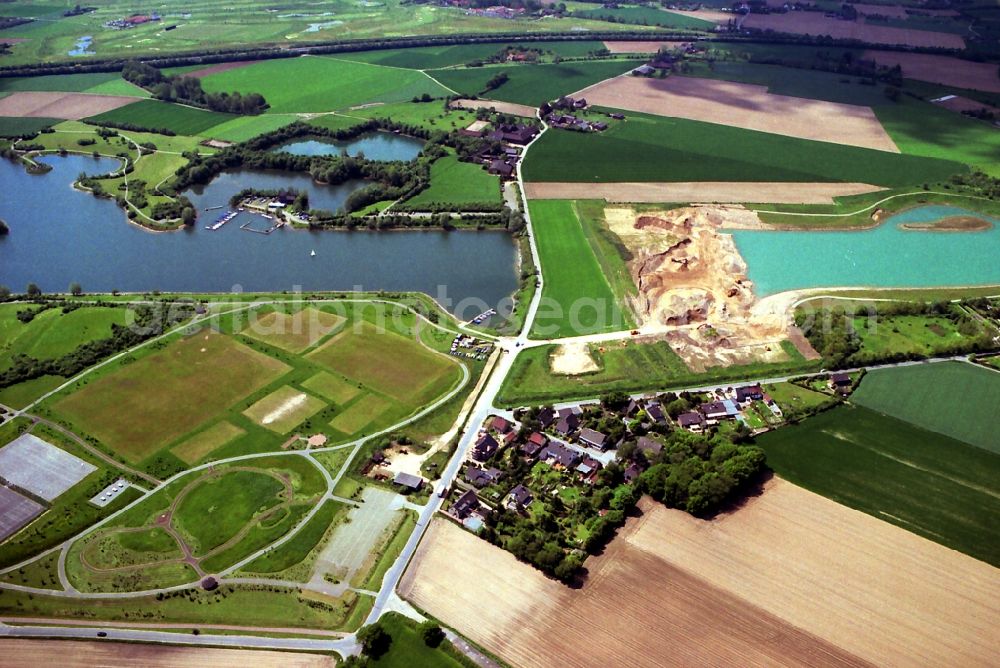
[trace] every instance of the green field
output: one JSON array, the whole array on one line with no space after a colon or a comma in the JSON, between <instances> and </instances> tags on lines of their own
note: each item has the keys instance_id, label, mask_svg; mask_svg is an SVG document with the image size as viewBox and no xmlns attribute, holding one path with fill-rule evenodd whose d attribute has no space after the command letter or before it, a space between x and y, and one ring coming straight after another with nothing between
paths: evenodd
<instances>
[{"instance_id":1,"label":"green field","mask_svg":"<svg viewBox=\"0 0 1000 668\"><path fill-rule=\"evenodd\" d=\"M373 102L402 102L424 93L439 97L448 92L420 72L347 61L331 57L304 57L293 59L266 60L249 66L210 75L201 79L206 92L256 92L262 94L268 102L272 113L290 112L294 113L330 111Z\"/></svg>"},{"instance_id":2,"label":"green field","mask_svg":"<svg viewBox=\"0 0 1000 668\"><path fill-rule=\"evenodd\" d=\"M23 323L17 319L17 311L36 310L35 306L24 304L1 304L0 309L0 370L7 368L16 355L25 355L41 360L53 359L74 351L80 345L97 340L111 337L113 325L125 325L133 321L132 313L128 308L84 307L65 313L59 308L52 308L41 311L29 323Z\"/></svg>"},{"instance_id":3,"label":"green field","mask_svg":"<svg viewBox=\"0 0 1000 668\"><path fill-rule=\"evenodd\" d=\"M273 131L290 123L296 119L292 116L270 115L265 114L256 116L239 116L204 130L202 134L210 138L233 142L242 142L262 134Z\"/></svg>"},{"instance_id":4,"label":"green field","mask_svg":"<svg viewBox=\"0 0 1000 668\"><path fill-rule=\"evenodd\" d=\"M388 633L392 640L386 653L370 663L373 668L412 668L418 666L422 668L462 668L474 664L452 647L447 639L437 648L430 648L425 644L415 623L399 614L390 611L379 619L380 626Z\"/></svg>"},{"instance_id":5,"label":"green field","mask_svg":"<svg viewBox=\"0 0 1000 668\"><path fill-rule=\"evenodd\" d=\"M523 166L525 181L572 182L723 181L858 182L887 186L911 185L943 179L968 169L959 163L934 158L906 155L801 139L697 121L660 117L628 112L626 121L615 125L605 132L584 134L564 131L547 131L533 146Z\"/></svg>"},{"instance_id":6,"label":"green field","mask_svg":"<svg viewBox=\"0 0 1000 668\"><path fill-rule=\"evenodd\" d=\"M655 7L641 6L629 6L610 8L598 8L574 11L573 16L599 20L611 20L619 23L655 26L669 28L695 30L712 31L716 24L710 21L662 10Z\"/></svg>"},{"instance_id":7,"label":"green field","mask_svg":"<svg viewBox=\"0 0 1000 668\"><path fill-rule=\"evenodd\" d=\"M624 295L613 292L583 228L574 202L558 200L535 200L528 204L542 268L542 301L532 328L532 336L536 338L554 338L629 329L634 326L633 317L624 305Z\"/></svg>"},{"instance_id":8,"label":"green field","mask_svg":"<svg viewBox=\"0 0 1000 668\"><path fill-rule=\"evenodd\" d=\"M806 362L789 342L783 342L782 347L789 359L784 362L711 367L706 372L692 372L666 342L636 344L626 341L589 346L591 356L599 367L599 371L577 375L558 375L551 372L550 359L555 345L545 345L524 350L518 354L497 398L498 406L522 406L592 398L611 391L640 392L655 390L681 389L750 378L786 375L818 369L818 364Z\"/></svg>"},{"instance_id":9,"label":"green field","mask_svg":"<svg viewBox=\"0 0 1000 668\"><path fill-rule=\"evenodd\" d=\"M246 434L244 430L228 422L223 421L215 424L201 432L191 437L180 444L171 448L171 453L187 464L194 464L219 448Z\"/></svg>"},{"instance_id":10,"label":"green field","mask_svg":"<svg viewBox=\"0 0 1000 668\"><path fill-rule=\"evenodd\" d=\"M560 64L508 65L461 69L433 70L428 72L444 85L465 95L479 95L485 98L536 106L564 95L573 93L593 84L624 73L639 65L642 61L611 60L601 61L569 62ZM506 73L510 80L493 90L484 92L487 81L501 73Z\"/></svg>"},{"instance_id":11,"label":"green field","mask_svg":"<svg viewBox=\"0 0 1000 668\"><path fill-rule=\"evenodd\" d=\"M362 391L356 384L352 384L338 376L322 371L301 383L302 387L323 397L339 405L347 403Z\"/></svg>"},{"instance_id":12,"label":"green field","mask_svg":"<svg viewBox=\"0 0 1000 668\"><path fill-rule=\"evenodd\" d=\"M248 393L262 387L287 371L289 367L220 334L198 334L174 341L163 349L124 366L57 401L51 408L81 430L97 437L112 450L135 462L144 459L175 439L211 419Z\"/></svg>"},{"instance_id":13,"label":"green field","mask_svg":"<svg viewBox=\"0 0 1000 668\"><path fill-rule=\"evenodd\" d=\"M365 395L345 409L337 414L329 424L332 428L343 434L356 434L385 414L392 404L385 398L373 395Z\"/></svg>"},{"instance_id":14,"label":"green field","mask_svg":"<svg viewBox=\"0 0 1000 668\"><path fill-rule=\"evenodd\" d=\"M74 92L98 92L91 89L116 81L122 81L119 73L113 72L109 73L87 73L63 75L53 75L32 77L0 78L0 92L39 91ZM0 8L0 16L5 14Z\"/></svg>"},{"instance_id":15,"label":"green field","mask_svg":"<svg viewBox=\"0 0 1000 668\"><path fill-rule=\"evenodd\" d=\"M322 400L302 392L290 386L284 386L267 395L245 410L244 414L257 424L280 434L286 434L304 421L324 408L326 404Z\"/></svg>"},{"instance_id":16,"label":"green field","mask_svg":"<svg viewBox=\"0 0 1000 668\"><path fill-rule=\"evenodd\" d=\"M785 479L844 504L995 565L1000 565L1000 456L861 407L842 406L813 417L800 424L772 431L758 438L756 444L765 450L769 467Z\"/></svg>"},{"instance_id":17,"label":"green field","mask_svg":"<svg viewBox=\"0 0 1000 668\"><path fill-rule=\"evenodd\" d=\"M295 536L280 546L265 553L244 567L245 571L252 573L272 574L282 572L303 562L319 544L337 516L345 513L348 505L327 499L305 526L298 531Z\"/></svg>"},{"instance_id":18,"label":"green field","mask_svg":"<svg viewBox=\"0 0 1000 668\"><path fill-rule=\"evenodd\" d=\"M103 122L114 123L128 123L150 129L166 129L180 135L198 135L204 131L233 119L234 115L215 112L153 100L143 100L91 117L87 120L99 123Z\"/></svg>"},{"instance_id":19,"label":"green field","mask_svg":"<svg viewBox=\"0 0 1000 668\"><path fill-rule=\"evenodd\" d=\"M501 203L502 199L498 177L488 173L482 165L460 161L453 154L437 159L431 166L431 180L428 188L406 202L406 206L418 208L423 205L446 203L458 206L471 203Z\"/></svg>"},{"instance_id":20,"label":"green field","mask_svg":"<svg viewBox=\"0 0 1000 668\"><path fill-rule=\"evenodd\" d=\"M966 341L967 337L960 333L956 321L945 317L921 315L922 316L892 315L879 317L877 321L869 323L869 318L865 316L854 317L852 326L862 342L862 351L876 355L883 355L895 352L929 356L956 343Z\"/></svg>"},{"instance_id":21,"label":"green field","mask_svg":"<svg viewBox=\"0 0 1000 668\"><path fill-rule=\"evenodd\" d=\"M36 117L0 117L0 137L9 138L13 138L31 135L37 133L41 130L59 123L61 119Z\"/></svg>"},{"instance_id":22,"label":"green field","mask_svg":"<svg viewBox=\"0 0 1000 668\"><path fill-rule=\"evenodd\" d=\"M880 369L869 372L851 398L853 402L918 426L985 449L1000 455L1000 412L997 407L1000 396L1000 374L974 365L960 362L945 362L890 369Z\"/></svg>"}]
</instances>

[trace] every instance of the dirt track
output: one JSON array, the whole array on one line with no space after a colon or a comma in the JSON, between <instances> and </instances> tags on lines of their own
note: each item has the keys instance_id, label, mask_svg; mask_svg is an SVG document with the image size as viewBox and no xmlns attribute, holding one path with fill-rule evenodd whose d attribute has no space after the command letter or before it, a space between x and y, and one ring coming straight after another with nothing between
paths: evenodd
<instances>
[{"instance_id":1,"label":"dirt track","mask_svg":"<svg viewBox=\"0 0 1000 668\"><path fill-rule=\"evenodd\" d=\"M965 42L961 36L954 34L867 24L862 21L846 21L827 17L821 12L794 11L783 14L750 14L743 24L744 28L818 36L827 35L837 39L855 39L872 44L905 45L916 47L935 47L951 49L965 49Z\"/></svg>"},{"instance_id":2,"label":"dirt track","mask_svg":"<svg viewBox=\"0 0 1000 668\"><path fill-rule=\"evenodd\" d=\"M537 114L537 109L527 105L484 99L473 100L467 99L456 99L451 102L450 106L457 108L472 109L487 108L493 108L500 112L524 117L535 118Z\"/></svg>"},{"instance_id":3,"label":"dirt track","mask_svg":"<svg viewBox=\"0 0 1000 668\"><path fill-rule=\"evenodd\" d=\"M706 203L778 203L833 204L833 197L868 193L883 190L879 187L860 183L760 183L738 182L616 183L574 183L540 182L525 184L525 194L531 199L603 199L609 202L685 203L693 202Z\"/></svg>"},{"instance_id":4,"label":"dirt track","mask_svg":"<svg viewBox=\"0 0 1000 668\"><path fill-rule=\"evenodd\" d=\"M644 516L630 522L601 557L588 559L589 580L581 590L567 589L505 553L444 520L436 519L401 584L401 594L516 666L617 666L626 655L632 665L881 665L904 666L949 665L974 666L995 665L994 630L1000 615L1000 571L881 521L839 505L779 479L772 479L763 495L728 516L706 522L643 500Z\"/></svg>"},{"instance_id":5,"label":"dirt track","mask_svg":"<svg viewBox=\"0 0 1000 668\"><path fill-rule=\"evenodd\" d=\"M807 139L869 148L898 153L898 149L870 108L773 94L764 86L693 77L673 76L666 79L650 79L625 75L599 83L576 93L573 97L585 97L591 104L664 116L682 118L720 124Z\"/></svg>"},{"instance_id":6,"label":"dirt track","mask_svg":"<svg viewBox=\"0 0 1000 668\"><path fill-rule=\"evenodd\" d=\"M949 110L959 113L967 111L977 111L985 109L995 114L1000 113L1000 108L995 107L987 104L984 104L972 99L960 96L955 96L950 99L939 102L935 102L937 105Z\"/></svg>"},{"instance_id":7,"label":"dirt track","mask_svg":"<svg viewBox=\"0 0 1000 668\"><path fill-rule=\"evenodd\" d=\"M5 639L0 642L1 666L53 665L63 668L92 668L96 666L112 666L154 668L243 668L332 668L336 662L332 657L301 653L270 651L218 649L135 644L127 643L48 640Z\"/></svg>"},{"instance_id":8,"label":"dirt track","mask_svg":"<svg viewBox=\"0 0 1000 668\"><path fill-rule=\"evenodd\" d=\"M918 80L976 90L994 92L1000 92L1000 67L994 63L976 63L949 56L939 55L870 50L864 52L863 58L875 60L878 64L888 66L901 65L904 77Z\"/></svg>"},{"instance_id":9,"label":"dirt track","mask_svg":"<svg viewBox=\"0 0 1000 668\"><path fill-rule=\"evenodd\" d=\"M77 120L102 113L128 105L141 99L136 97L97 95L78 93L46 92L16 92L0 100L0 116L40 117L70 120Z\"/></svg>"}]
</instances>

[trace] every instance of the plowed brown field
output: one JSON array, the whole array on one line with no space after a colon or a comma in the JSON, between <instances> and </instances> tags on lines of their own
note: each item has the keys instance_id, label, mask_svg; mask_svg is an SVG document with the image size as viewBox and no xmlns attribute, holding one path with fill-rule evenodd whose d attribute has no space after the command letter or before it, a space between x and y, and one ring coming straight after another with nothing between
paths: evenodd
<instances>
[{"instance_id":1,"label":"plowed brown field","mask_svg":"<svg viewBox=\"0 0 1000 668\"><path fill-rule=\"evenodd\" d=\"M864 52L863 58L875 60L879 65L890 66L901 65L904 77L968 89L995 92L1000 92L1000 69L996 63L977 63L953 57L940 55L868 50Z\"/></svg>"},{"instance_id":2,"label":"plowed brown field","mask_svg":"<svg viewBox=\"0 0 1000 668\"><path fill-rule=\"evenodd\" d=\"M665 116L689 119L801 138L869 148L898 153L898 149L869 107L843 104L772 94L764 86L693 77L673 76L666 79L652 79L630 76L621 76L594 85L576 93L573 97L585 97L590 104Z\"/></svg>"},{"instance_id":3,"label":"plowed brown field","mask_svg":"<svg viewBox=\"0 0 1000 668\"><path fill-rule=\"evenodd\" d=\"M332 668L336 663L332 657L309 654L273 651L241 650L134 644L129 643L15 639L6 638L0 641L0 666L21 666L48 665L62 668L125 667L158 668L247 668Z\"/></svg>"},{"instance_id":4,"label":"plowed brown field","mask_svg":"<svg viewBox=\"0 0 1000 668\"><path fill-rule=\"evenodd\" d=\"M824 16L822 12L794 11L783 14L749 14L743 24L744 28L818 36L830 36L836 39L855 39L871 44L902 45L962 50L966 44L960 35L869 24L860 21L846 21Z\"/></svg>"},{"instance_id":5,"label":"plowed brown field","mask_svg":"<svg viewBox=\"0 0 1000 668\"><path fill-rule=\"evenodd\" d=\"M619 665L625 656L631 666L696 665L881 665L904 666L950 665L977 666L995 665L994 629L1000 620L1000 570L775 478L762 494L732 514L707 522L644 500L641 518L631 520L602 556L588 559L589 579L580 591L563 587L503 551L442 520L436 520L399 587L405 597L511 663L530 667Z\"/></svg>"},{"instance_id":6,"label":"plowed brown field","mask_svg":"<svg viewBox=\"0 0 1000 668\"><path fill-rule=\"evenodd\" d=\"M77 120L109 111L132 103L142 98L135 97L98 95L79 93L47 92L16 92L0 100L0 116L57 118L68 120Z\"/></svg>"}]
</instances>

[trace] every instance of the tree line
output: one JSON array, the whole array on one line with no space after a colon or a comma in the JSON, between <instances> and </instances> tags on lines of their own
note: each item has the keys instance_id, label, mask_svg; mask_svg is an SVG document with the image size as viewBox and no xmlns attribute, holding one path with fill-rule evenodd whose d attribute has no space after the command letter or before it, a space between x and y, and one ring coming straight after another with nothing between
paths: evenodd
<instances>
[{"instance_id":1,"label":"tree line","mask_svg":"<svg viewBox=\"0 0 1000 668\"><path fill-rule=\"evenodd\" d=\"M168 102L175 102L204 108L212 111L243 115L256 115L266 110L269 106L263 96L258 93L208 93L204 91L199 78L181 75L167 76L154 66L135 60L124 63L121 74L125 80L151 92L154 98Z\"/></svg>"}]
</instances>

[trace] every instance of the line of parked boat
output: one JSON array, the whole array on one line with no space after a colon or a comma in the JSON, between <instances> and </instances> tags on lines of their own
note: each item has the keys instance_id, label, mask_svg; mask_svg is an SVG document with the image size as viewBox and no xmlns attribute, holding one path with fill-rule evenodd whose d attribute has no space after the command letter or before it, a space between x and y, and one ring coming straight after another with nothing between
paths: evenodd
<instances>
[{"instance_id":1,"label":"line of parked boat","mask_svg":"<svg viewBox=\"0 0 1000 668\"><path fill-rule=\"evenodd\" d=\"M227 213L219 217L213 224L206 226L206 229L215 231L219 229L238 215L239 211L228 211Z\"/></svg>"},{"instance_id":2,"label":"line of parked boat","mask_svg":"<svg viewBox=\"0 0 1000 668\"><path fill-rule=\"evenodd\" d=\"M491 308L477 316L470 321L470 324L476 325L480 324L484 321L496 314L496 310Z\"/></svg>"}]
</instances>

